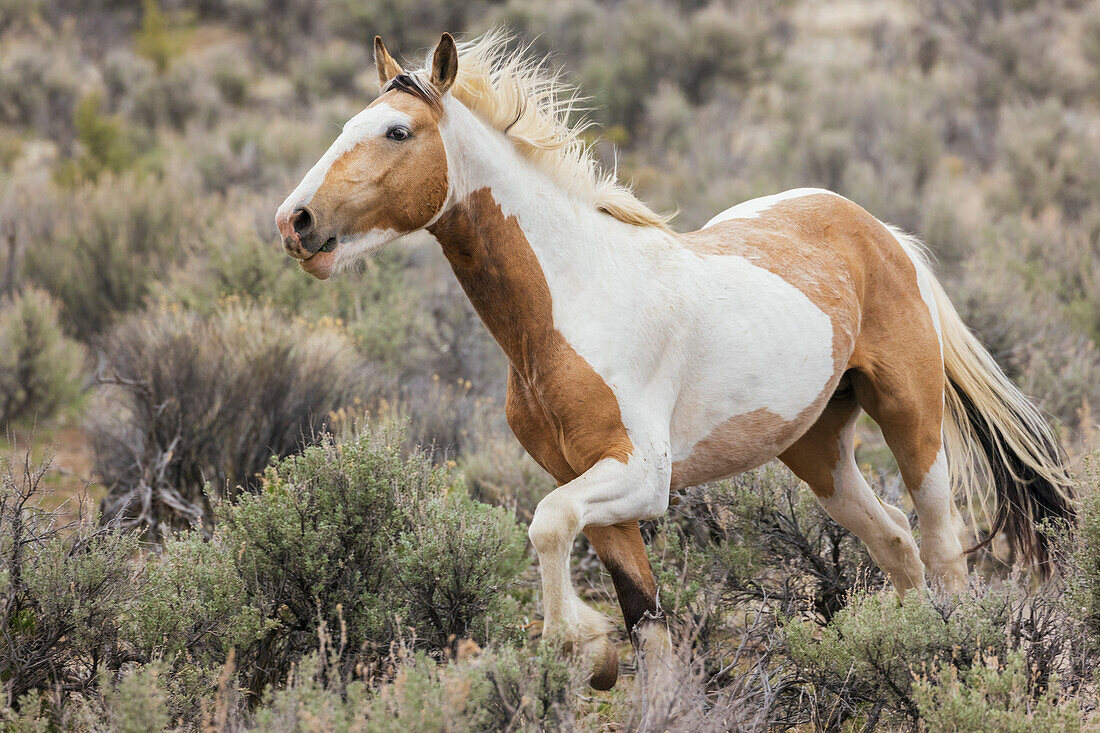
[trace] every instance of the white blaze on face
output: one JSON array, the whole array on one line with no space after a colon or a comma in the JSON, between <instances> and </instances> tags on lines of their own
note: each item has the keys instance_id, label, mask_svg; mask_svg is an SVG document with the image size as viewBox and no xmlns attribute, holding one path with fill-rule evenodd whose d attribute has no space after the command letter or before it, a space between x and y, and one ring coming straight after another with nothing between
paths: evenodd
<instances>
[{"instance_id":1,"label":"white blaze on face","mask_svg":"<svg viewBox=\"0 0 1100 733\"><path fill-rule=\"evenodd\" d=\"M342 156L352 150L363 141L384 136L393 127L400 124L410 128L413 120L406 114L397 110L387 103L381 102L366 108L346 123L341 133L321 158L308 172L300 183L281 205L277 214L277 221L282 221L288 218L296 208L310 204L324 180L331 166Z\"/></svg>"}]
</instances>

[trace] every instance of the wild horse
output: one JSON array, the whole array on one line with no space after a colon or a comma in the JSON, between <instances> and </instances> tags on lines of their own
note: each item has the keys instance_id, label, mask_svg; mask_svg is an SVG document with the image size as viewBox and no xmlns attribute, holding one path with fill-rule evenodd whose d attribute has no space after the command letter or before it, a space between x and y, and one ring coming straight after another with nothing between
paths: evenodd
<instances>
[{"instance_id":1,"label":"wild horse","mask_svg":"<svg viewBox=\"0 0 1100 733\"><path fill-rule=\"evenodd\" d=\"M572 586L569 563L572 541L583 530L613 578L628 629L637 643L668 643L638 522L664 513L672 490L737 474L777 457L811 487L829 515L860 538L900 593L925 584L925 572L949 591L967 582L963 523L953 501L952 482L969 496L990 490L995 506L990 536L1004 529L1018 556L1041 566L1050 563L1039 521L1073 517L1069 484L1055 436L1035 407L1015 388L960 319L936 279L920 244L839 195L819 189L799 189L742 203L718 215L699 231L680 234L597 166L570 118L576 97L522 54L509 53L499 33L459 46L445 33L424 70L406 73L376 38L375 53L382 94L354 118L278 210L277 223L287 253L320 280L409 232L425 228L435 236L471 302L509 359L507 419L524 448L559 482L539 504L529 529L542 574L545 632L590 657L593 687L610 688L617 676L617 656L607 637L610 621L580 601ZM921 525L919 553L904 512L877 499L855 463L853 439L861 408L877 422L898 464Z\"/></svg>"}]
</instances>

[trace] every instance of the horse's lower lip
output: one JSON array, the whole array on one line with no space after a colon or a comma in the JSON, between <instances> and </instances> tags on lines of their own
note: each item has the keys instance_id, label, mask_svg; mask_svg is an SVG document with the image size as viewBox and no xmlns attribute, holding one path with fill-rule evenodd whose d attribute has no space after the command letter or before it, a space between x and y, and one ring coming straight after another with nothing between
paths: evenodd
<instances>
[{"instance_id":1,"label":"horse's lower lip","mask_svg":"<svg viewBox=\"0 0 1100 733\"><path fill-rule=\"evenodd\" d=\"M307 259L299 260L299 265L301 269L319 279L324 280L328 278L333 272L335 264L335 254L328 252L323 252L319 251Z\"/></svg>"}]
</instances>

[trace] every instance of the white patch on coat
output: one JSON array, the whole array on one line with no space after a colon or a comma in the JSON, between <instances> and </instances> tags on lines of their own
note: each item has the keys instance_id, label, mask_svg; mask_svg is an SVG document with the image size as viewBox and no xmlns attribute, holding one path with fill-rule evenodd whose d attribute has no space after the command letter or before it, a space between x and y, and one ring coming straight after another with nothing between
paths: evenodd
<instances>
[{"instance_id":1,"label":"white patch on coat","mask_svg":"<svg viewBox=\"0 0 1100 733\"><path fill-rule=\"evenodd\" d=\"M307 173L299 184L284 201L277 213L277 220L287 218L297 208L309 204L322 184L331 166L343 155L354 149L361 142L372 137L382 137L392 127L399 124L411 127L412 121L410 116L383 102L363 110L345 124L341 133L325 153Z\"/></svg>"},{"instance_id":2,"label":"white patch on coat","mask_svg":"<svg viewBox=\"0 0 1100 733\"><path fill-rule=\"evenodd\" d=\"M707 222L703 228L707 228L722 222L734 219L749 219L758 218L763 212L780 203L789 200L808 196L825 194L840 197L839 194L825 189L815 188L797 188L779 193L749 200L736 205L718 214Z\"/></svg>"}]
</instances>

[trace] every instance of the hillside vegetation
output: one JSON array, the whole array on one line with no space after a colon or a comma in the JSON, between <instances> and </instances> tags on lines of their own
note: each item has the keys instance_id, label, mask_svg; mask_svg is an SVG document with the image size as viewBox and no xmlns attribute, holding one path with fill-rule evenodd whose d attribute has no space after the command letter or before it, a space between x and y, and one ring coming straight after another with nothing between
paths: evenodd
<instances>
[{"instance_id":1,"label":"hillside vegetation","mask_svg":"<svg viewBox=\"0 0 1100 733\"><path fill-rule=\"evenodd\" d=\"M1077 0L710 0L471 0L0 0L0 422L6 442L0 472L0 725L12 730L453 730L1079 730L1100 727L1100 486L1092 461L1100 368L1100 6ZM370 46L378 33L398 57L419 59L443 30L469 37L502 24L588 94L596 154L684 232L740 200L801 186L830 187L927 242L949 295L1010 375L1051 416L1074 463L1083 499L1081 530L1058 541L1068 573L1043 586L1017 573L1001 547L973 555L974 587L951 601L912 594L900 604L858 542L829 519L779 464L685 493L667 517L644 527L676 643L676 685L639 669L620 628L623 676L613 692L588 691L582 665L539 641L537 585L524 525L552 481L520 448L504 422L505 363L428 235L416 235L325 284L302 273L277 242L273 212L349 120L378 93ZM880 495L908 509L891 459L871 422L861 425L859 459ZM582 537L575 546L576 583L586 598L618 620L612 585Z\"/></svg>"}]
</instances>

